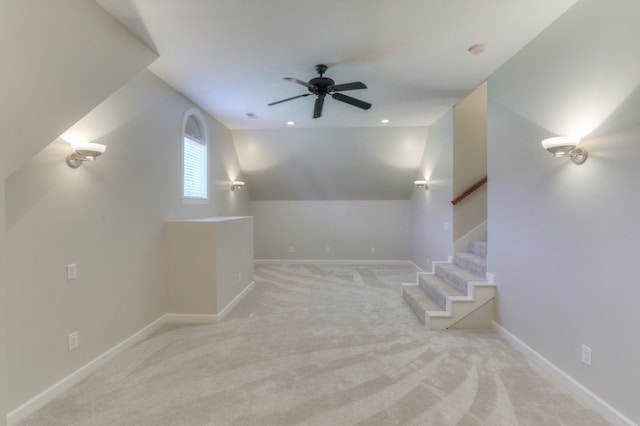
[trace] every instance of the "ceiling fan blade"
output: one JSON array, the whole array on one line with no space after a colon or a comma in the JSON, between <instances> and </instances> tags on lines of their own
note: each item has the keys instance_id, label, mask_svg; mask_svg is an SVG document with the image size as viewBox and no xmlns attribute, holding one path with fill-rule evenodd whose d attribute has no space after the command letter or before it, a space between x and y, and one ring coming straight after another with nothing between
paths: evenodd
<instances>
[{"instance_id":1,"label":"ceiling fan blade","mask_svg":"<svg viewBox=\"0 0 640 426\"><path fill-rule=\"evenodd\" d=\"M290 77L284 77L284 79L288 81L293 82L311 89L315 88L315 86L303 81L296 78Z\"/></svg>"},{"instance_id":2,"label":"ceiling fan blade","mask_svg":"<svg viewBox=\"0 0 640 426\"><path fill-rule=\"evenodd\" d=\"M367 110L372 106L370 103L351 97L340 93L335 93L331 95L335 99L357 107Z\"/></svg>"},{"instance_id":3,"label":"ceiling fan blade","mask_svg":"<svg viewBox=\"0 0 640 426\"><path fill-rule=\"evenodd\" d=\"M284 99L271 103L268 104L268 106L270 106L285 102L302 97L308 96L312 94L310 93L306 93L308 94L304 94L288 98Z\"/></svg>"},{"instance_id":4,"label":"ceiling fan blade","mask_svg":"<svg viewBox=\"0 0 640 426\"><path fill-rule=\"evenodd\" d=\"M324 102L324 96L320 96L316 99L314 107L313 119L318 118L322 115L322 111Z\"/></svg>"},{"instance_id":5,"label":"ceiling fan blade","mask_svg":"<svg viewBox=\"0 0 640 426\"><path fill-rule=\"evenodd\" d=\"M364 83L360 82L352 82L350 83L340 84L334 85L329 88L330 91L346 91L351 90L366 89L367 87Z\"/></svg>"}]
</instances>

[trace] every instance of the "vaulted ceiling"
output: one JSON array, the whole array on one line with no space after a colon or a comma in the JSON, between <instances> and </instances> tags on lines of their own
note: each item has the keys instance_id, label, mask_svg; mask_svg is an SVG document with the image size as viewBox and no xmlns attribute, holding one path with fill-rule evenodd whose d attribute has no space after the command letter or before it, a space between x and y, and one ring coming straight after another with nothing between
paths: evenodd
<instances>
[{"instance_id":1,"label":"vaulted ceiling","mask_svg":"<svg viewBox=\"0 0 640 426\"><path fill-rule=\"evenodd\" d=\"M252 199L409 199L412 179L417 175L428 126L484 81L495 70L573 4L576 0L324 0L96 0L100 5L161 55L148 69L204 109L232 131L245 180ZM344 93L374 105L367 111L327 97L321 118L312 118L315 96L307 96L268 107L268 103L310 92L304 86L282 79L290 76L306 82L317 75L314 66L321 63L330 66L326 74L338 84L362 80L368 88ZM473 55L467 50L474 44L485 44L485 52ZM412 151L413 162L403 158L403 149Z\"/></svg>"}]
</instances>

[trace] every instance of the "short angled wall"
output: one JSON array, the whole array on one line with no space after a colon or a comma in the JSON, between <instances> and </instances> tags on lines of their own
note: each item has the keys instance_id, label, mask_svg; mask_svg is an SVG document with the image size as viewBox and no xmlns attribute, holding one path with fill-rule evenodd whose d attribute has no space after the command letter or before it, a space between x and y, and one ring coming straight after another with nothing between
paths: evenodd
<instances>
[{"instance_id":1,"label":"short angled wall","mask_svg":"<svg viewBox=\"0 0 640 426\"><path fill-rule=\"evenodd\" d=\"M169 311L188 314L218 316L224 316L224 310L242 293L253 276L253 217L224 217L166 222L164 230L165 274L169 291Z\"/></svg>"}]
</instances>

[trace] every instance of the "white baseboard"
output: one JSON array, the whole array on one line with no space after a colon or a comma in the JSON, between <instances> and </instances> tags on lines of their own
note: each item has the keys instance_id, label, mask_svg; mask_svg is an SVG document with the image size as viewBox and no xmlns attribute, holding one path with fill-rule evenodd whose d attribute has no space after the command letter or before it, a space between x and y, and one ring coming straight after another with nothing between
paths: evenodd
<instances>
[{"instance_id":1,"label":"white baseboard","mask_svg":"<svg viewBox=\"0 0 640 426\"><path fill-rule=\"evenodd\" d=\"M547 373L555 380L566 388L573 396L598 413L613 425L620 426L637 426L637 424L625 416L605 401L599 397L587 388L540 354L517 337L495 322L493 322L494 327L506 341L510 343L515 349L522 353L535 364Z\"/></svg>"},{"instance_id":2,"label":"white baseboard","mask_svg":"<svg viewBox=\"0 0 640 426\"><path fill-rule=\"evenodd\" d=\"M217 323L218 319L217 315L211 314L186 314L168 313L163 316L166 320L167 324L171 323L190 324L208 324Z\"/></svg>"},{"instance_id":3,"label":"white baseboard","mask_svg":"<svg viewBox=\"0 0 640 426\"><path fill-rule=\"evenodd\" d=\"M170 323L189 323L198 324L215 323L221 320L256 286L253 281L228 304L221 311L218 315L181 314L171 313L163 315L145 327L124 340L75 371L7 414L6 421L8 426L14 426L61 395L75 385L82 381L92 373L125 350L145 340L164 325Z\"/></svg>"},{"instance_id":4,"label":"white baseboard","mask_svg":"<svg viewBox=\"0 0 640 426\"><path fill-rule=\"evenodd\" d=\"M294 259L255 259L253 264L300 264L323 265L337 265L335 264L344 265L413 265L411 261L405 260L330 260L332 259L322 260L304 259L300 260Z\"/></svg>"},{"instance_id":5,"label":"white baseboard","mask_svg":"<svg viewBox=\"0 0 640 426\"><path fill-rule=\"evenodd\" d=\"M83 380L100 367L127 349L146 339L166 323L165 315L145 327L124 340L80 368L21 405L7 414L7 426L13 426L20 422L55 399L69 389Z\"/></svg>"},{"instance_id":6,"label":"white baseboard","mask_svg":"<svg viewBox=\"0 0 640 426\"><path fill-rule=\"evenodd\" d=\"M250 292L254 289L255 285L255 281L253 281L227 304L217 315L217 320L220 321L229 313L230 313L233 308Z\"/></svg>"}]
</instances>

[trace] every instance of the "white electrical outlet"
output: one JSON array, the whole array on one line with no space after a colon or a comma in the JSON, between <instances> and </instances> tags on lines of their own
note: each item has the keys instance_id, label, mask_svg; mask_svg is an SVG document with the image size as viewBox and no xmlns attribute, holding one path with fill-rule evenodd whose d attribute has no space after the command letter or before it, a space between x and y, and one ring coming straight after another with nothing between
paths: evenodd
<instances>
[{"instance_id":1,"label":"white electrical outlet","mask_svg":"<svg viewBox=\"0 0 640 426\"><path fill-rule=\"evenodd\" d=\"M240 284L242 281L242 274L240 271L237 275L237 279Z\"/></svg>"},{"instance_id":2,"label":"white electrical outlet","mask_svg":"<svg viewBox=\"0 0 640 426\"><path fill-rule=\"evenodd\" d=\"M68 350L71 351L75 350L78 347L79 343L78 333L77 331L68 335Z\"/></svg>"},{"instance_id":3,"label":"white electrical outlet","mask_svg":"<svg viewBox=\"0 0 640 426\"><path fill-rule=\"evenodd\" d=\"M295 251L295 247L293 246L289 246L289 253L294 253Z\"/></svg>"},{"instance_id":4,"label":"white electrical outlet","mask_svg":"<svg viewBox=\"0 0 640 426\"><path fill-rule=\"evenodd\" d=\"M330 246L325 246L325 253L329 253L330 251Z\"/></svg>"},{"instance_id":5,"label":"white electrical outlet","mask_svg":"<svg viewBox=\"0 0 640 426\"><path fill-rule=\"evenodd\" d=\"M376 251L375 247L371 246L373 247L370 247L370 253L373 253L371 254L375 253L375 249Z\"/></svg>"},{"instance_id":6,"label":"white electrical outlet","mask_svg":"<svg viewBox=\"0 0 640 426\"><path fill-rule=\"evenodd\" d=\"M67 279L69 280L76 279L77 277L77 271L76 264L68 264L67 267Z\"/></svg>"},{"instance_id":7,"label":"white electrical outlet","mask_svg":"<svg viewBox=\"0 0 640 426\"><path fill-rule=\"evenodd\" d=\"M581 361L585 364L589 366L591 366L591 348L583 344L582 346L581 344Z\"/></svg>"},{"instance_id":8,"label":"white electrical outlet","mask_svg":"<svg viewBox=\"0 0 640 426\"><path fill-rule=\"evenodd\" d=\"M450 227L450 224L448 222L444 222L443 225L443 229L444 231L448 231Z\"/></svg>"}]
</instances>

